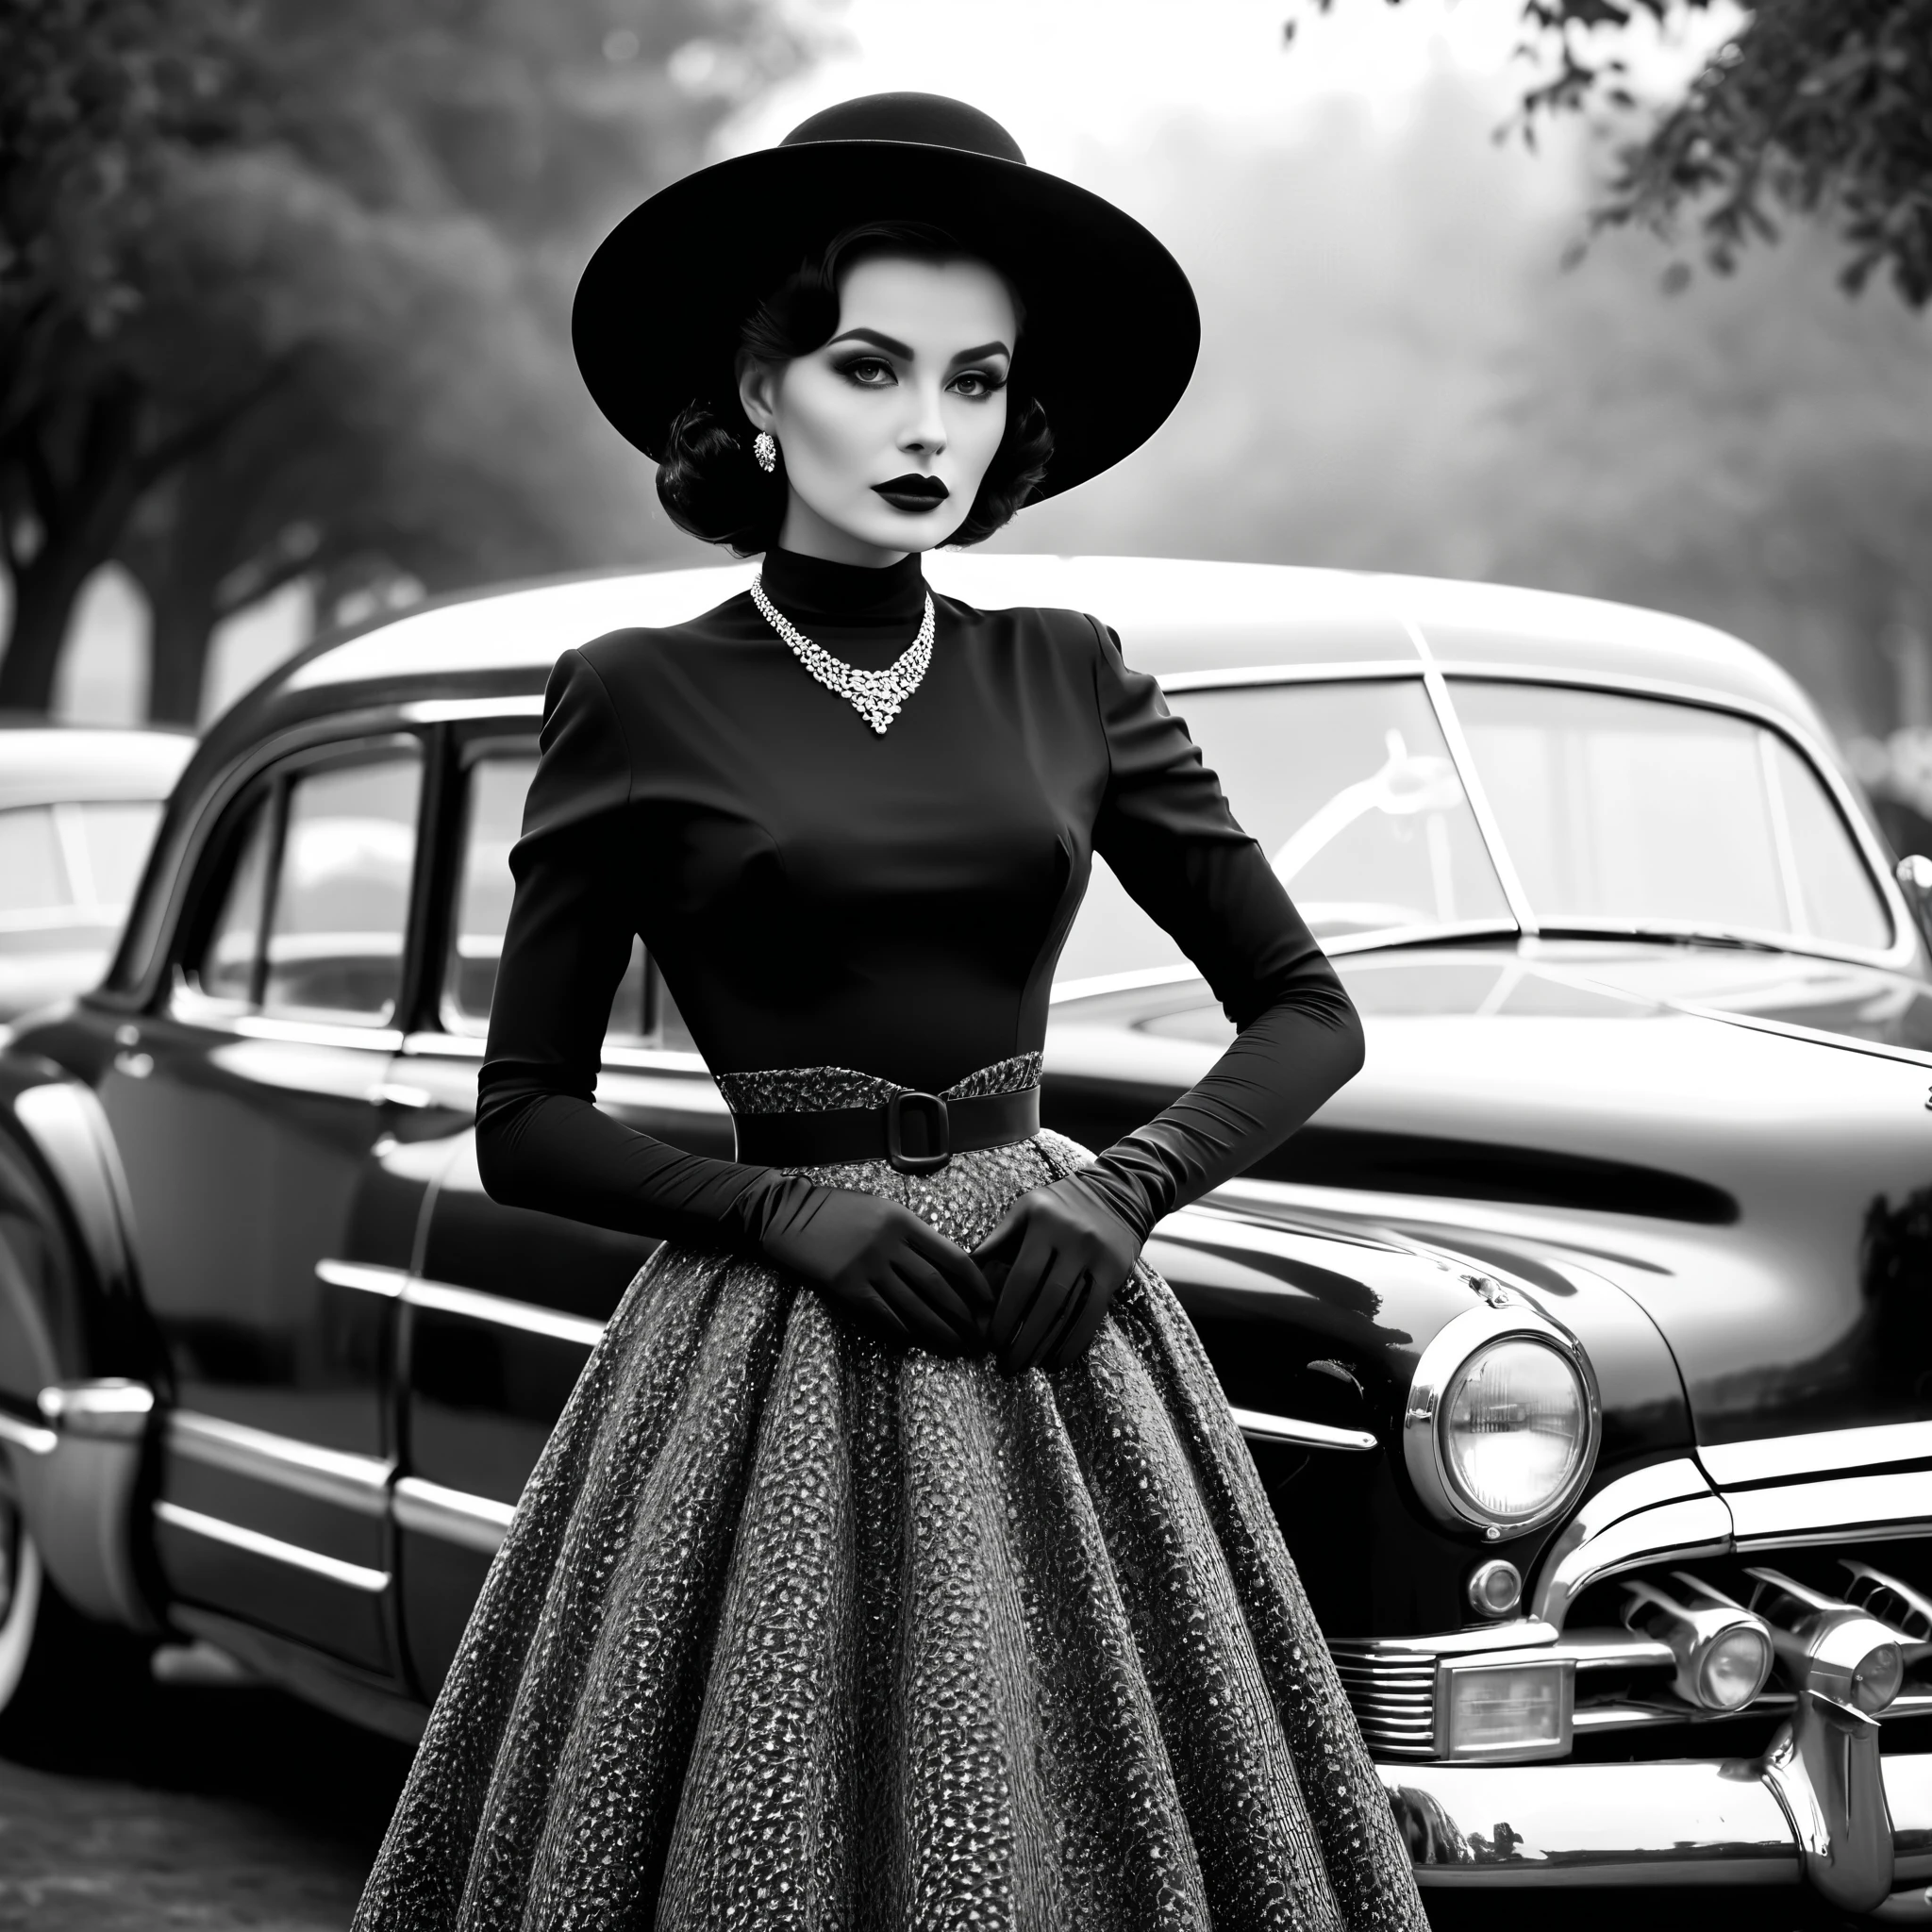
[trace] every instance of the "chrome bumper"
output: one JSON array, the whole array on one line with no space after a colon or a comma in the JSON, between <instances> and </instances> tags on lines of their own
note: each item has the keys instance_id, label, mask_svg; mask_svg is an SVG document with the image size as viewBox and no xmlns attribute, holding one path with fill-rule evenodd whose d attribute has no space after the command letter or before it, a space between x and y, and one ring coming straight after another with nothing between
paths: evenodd
<instances>
[{"instance_id":1,"label":"chrome bumper","mask_svg":"<svg viewBox=\"0 0 1932 1932\"><path fill-rule=\"evenodd\" d=\"M1383 1764L1378 1767L1423 1885L1485 1887L1734 1884L1795 1885L1807 1875L1807 1847L1767 1765L1748 1759L1648 1763L1515 1765ZM1924 1890L1932 1880L1932 1756L1899 1756L1881 1760L1892 1850L1885 1917L1932 1919Z\"/></svg>"}]
</instances>

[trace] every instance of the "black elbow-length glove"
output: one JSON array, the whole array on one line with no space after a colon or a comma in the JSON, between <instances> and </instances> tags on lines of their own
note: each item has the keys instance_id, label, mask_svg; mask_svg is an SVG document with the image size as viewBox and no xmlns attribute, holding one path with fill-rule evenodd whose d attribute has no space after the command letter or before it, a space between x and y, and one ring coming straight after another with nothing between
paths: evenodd
<instances>
[{"instance_id":1,"label":"black elbow-length glove","mask_svg":"<svg viewBox=\"0 0 1932 1932\"><path fill-rule=\"evenodd\" d=\"M1039 1365L1053 1370L1076 1360L1092 1341L1113 1297L1127 1277L1141 1248L1141 1238L1111 1208L1084 1170L1021 1195L972 1255L997 1291L989 1334L1001 1372L1012 1376Z\"/></svg>"},{"instance_id":2,"label":"black elbow-length glove","mask_svg":"<svg viewBox=\"0 0 1932 1932\"><path fill-rule=\"evenodd\" d=\"M835 1314L900 1347L916 1346L944 1357L981 1353L993 1292L977 1264L965 1251L907 1208L891 1199L859 1191L815 1185L793 1175L764 1194L752 1236L758 1254L810 1281Z\"/></svg>"}]
</instances>

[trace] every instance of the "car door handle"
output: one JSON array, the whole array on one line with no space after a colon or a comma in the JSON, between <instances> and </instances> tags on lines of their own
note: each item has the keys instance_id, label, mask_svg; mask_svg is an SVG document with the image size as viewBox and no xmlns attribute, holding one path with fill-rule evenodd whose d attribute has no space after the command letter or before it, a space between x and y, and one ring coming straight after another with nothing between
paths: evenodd
<instances>
[{"instance_id":1,"label":"car door handle","mask_svg":"<svg viewBox=\"0 0 1932 1932\"><path fill-rule=\"evenodd\" d=\"M435 1095L425 1089L408 1084L384 1080L375 1083L366 1091L366 1098L374 1106L393 1106L413 1108L425 1108L435 1105Z\"/></svg>"}]
</instances>

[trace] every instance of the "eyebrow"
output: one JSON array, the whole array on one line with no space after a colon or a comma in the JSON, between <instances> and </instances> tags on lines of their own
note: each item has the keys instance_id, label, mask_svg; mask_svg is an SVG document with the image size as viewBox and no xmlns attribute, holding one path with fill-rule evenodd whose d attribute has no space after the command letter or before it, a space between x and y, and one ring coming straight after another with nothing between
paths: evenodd
<instances>
[{"instance_id":1,"label":"eyebrow","mask_svg":"<svg viewBox=\"0 0 1932 1932\"><path fill-rule=\"evenodd\" d=\"M861 341L906 360L915 359L915 352L908 345L876 330L860 326L841 332L828 342L827 347L845 341ZM994 341L958 353L951 358L954 365L994 356L1010 358L1012 352L1004 341Z\"/></svg>"}]
</instances>

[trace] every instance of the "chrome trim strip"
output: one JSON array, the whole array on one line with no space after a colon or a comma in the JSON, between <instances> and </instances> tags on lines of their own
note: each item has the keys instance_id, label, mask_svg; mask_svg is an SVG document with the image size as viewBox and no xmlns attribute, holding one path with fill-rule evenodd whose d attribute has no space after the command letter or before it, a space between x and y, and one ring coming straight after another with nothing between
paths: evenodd
<instances>
[{"instance_id":1,"label":"chrome trim strip","mask_svg":"<svg viewBox=\"0 0 1932 1932\"><path fill-rule=\"evenodd\" d=\"M1676 1660L1667 1642L1618 1628L1588 1629L1567 1637L1541 1620L1522 1619L1507 1624L1417 1636L1336 1641L1331 1647L1339 1669L1374 1671L1397 1664L1476 1658L1510 1663L1559 1659L1573 1661L1579 1670L1672 1668Z\"/></svg>"},{"instance_id":2,"label":"chrome trim strip","mask_svg":"<svg viewBox=\"0 0 1932 1932\"><path fill-rule=\"evenodd\" d=\"M1573 1728L1577 1733L1727 1724L1739 1719L1756 1719L1788 1712L1795 1700L1788 1693L1763 1691L1745 1707L1732 1712L1707 1712L1693 1707L1624 1703L1579 1705L1573 1713Z\"/></svg>"},{"instance_id":3,"label":"chrome trim strip","mask_svg":"<svg viewBox=\"0 0 1932 1932\"><path fill-rule=\"evenodd\" d=\"M41 1390L36 1400L43 1420L59 1435L98 1440L139 1441L145 1434L156 1405L154 1391L144 1383L126 1378L111 1377L48 1385Z\"/></svg>"},{"instance_id":4,"label":"chrome trim strip","mask_svg":"<svg viewBox=\"0 0 1932 1932\"><path fill-rule=\"evenodd\" d=\"M1617 1628L1589 1629L1557 1638L1555 1649L1575 1660L1578 1670L1674 1668L1675 1657L1668 1643L1635 1631Z\"/></svg>"},{"instance_id":5,"label":"chrome trim strip","mask_svg":"<svg viewBox=\"0 0 1932 1932\"><path fill-rule=\"evenodd\" d=\"M1420 680L1425 668L1424 658L1412 658L1281 664L1233 669L1183 671L1155 674L1162 692L1185 692L1308 682Z\"/></svg>"},{"instance_id":6,"label":"chrome trim strip","mask_svg":"<svg viewBox=\"0 0 1932 1932\"><path fill-rule=\"evenodd\" d=\"M1724 1499L1735 1524L1736 1546L1740 1551L1810 1541L1840 1542L1863 1536L1902 1537L1932 1531L1932 1470L1890 1474L1856 1476L1776 1488L1726 1491Z\"/></svg>"},{"instance_id":7,"label":"chrome trim strip","mask_svg":"<svg viewBox=\"0 0 1932 1932\"><path fill-rule=\"evenodd\" d=\"M1433 1657L1444 1654L1461 1655L1541 1646L1556 1642L1559 1632L1551 1624L1535 1618L1520 1618L1512 1622L1474 1627L1457 1631L1379 1639L1346 1639L1331 1641L1330 1646L1340 1668L1356 1659L1372 1664Z\"/></svg>"},{"instance_id":8,"label":"chrome trim strip","mask_svg":"<svg viewBox=\"0 0 1932 1932\"><path fill-rule=\"evenodd\" d=\"M212 1012L207 1016L183 1014L196 1024L225 1027L243 1037L291 1043L350 1047L390 1054L400 1051L403 1034L390 1026L285 1020L254 1013Z\"/></svg>"},{"instance_id":9,"label":"chrome trim strip","mask_svg":"<svg viewBox=\"0 0 1932 1932\"><path fill-rule=\"evenodd\" d=\"M408 1277L406 1270L382 1265L353 1263L325 1257L316 1262L314 1273L317 1279L326 1285L374 1294L387 1298L400 1298Z\"/></svg>"},{"instance_id":10,"label":"chrome trim strip","mask_svg":"<svg viewBox=\"0 0 1932 1932\"><path fill-rule=\"evenodd\" d=\"M423 1058L447 1058L480 1060L485 1057L488 1041L482 1033L466 1034L449 1030L421 1030L406 1034L400 1049L404 1056Z\"/></svg>"},{"instance_id":11,"label":"chrome trim strip","mask_svg":"<svg viewBox=\"0 0 1932 1932\"><path fill-rule=\"evenodd\" d=\"M1932 1067L1932 1052L1880 1041L1870 1040L1803 1025L1760 1015L1672 999L1665 1003L1674 1010L1692 1016L1799 1041L1925 1067ZM1837 960L1844 957L1800 944L1783 948L1795 955Z\"/></svg>"},{"instance_id":12,"label":"chrome trim strip","mask_svg":"<svg viewBox=\"0 0 1932 1932\"><path fill-rule=\"evenodd\" d=\"M514 1513L514 1506L447 1488L414 1476L403 1476L394 1485L394 1518L399 1527L436 1538L491 1556L501 1544Z\"/></svg>"},{"instance_id":13,"label":"chrome trim strip","mask_svg":"<svg viewBox=\"0 0 1932 1932\"><path fill-rule=\"evenodd\" d=\"M404 1290L404 1299L409 1305L576 1343L588 1349L594 1347L604 1333L604 1323L466 1288L411 1277Z\"/></svg>"},{"instance_id":14,"label":"chrome trim strip","mask_svg":"<svg viewBox=\"0 0 1932 1932\"><path fill-rule=\"evenodd\" d=\"M1539 1579L1533 1606L1537 1613L1560 1625L1573 1603L1585 1588L1607 1575L1668 1557L1686 1557L1724 1554L1730 1549L1731 1516L1723 1500L1711 1495L1665 1505L1616 1523L1580 1545L1565 1549L1560 1539Z\"/></svg>"},{"instance_id":15,"label":"chrome trim strip","mask_svg":"<svg viewBox=\"0 0 1932 1932\"><path fill-rule=\"evenodd\" d=\"M541 692L505 696L449 699L408 700L397 708L400 717L408 724L429 724L505 717L542 717L544 699Z\"/></svg>"},{"instance_id":16,"label":"chrome trim strip","mask_svg":"<svg viewBox=\"0 0 1932 1932\"><path fill-rule=\"evenodd\" d=\"M1341 1427L1230 1406L1230 1412L1243 1435L1251 1439L1317 1448L1355 1452L1370 1452L1379 1447L1377 1436L1368 1430Z\"/></svg>"},{"instance_id":17,"label":"chrome trim strip","mask_svg":"<svg viewBox=\"0 0 1932 1932\"><path fill-rule=\"evenodd\" d=\"M373 1594L388 1589L390 1573L342 1561L159 1499L152 1507L157 1521L206 1540L297 1569L340 1585Z\"/></svg>"},{"instance_id":18,"label":"chrome trim strip","mask_svg":"<svg viewBox=\"0 0 1932 1932\"><path fill-rule=\"evenodd\" d=\"M1573 1521L1588 1536L1594 1536L1612 1524L1641 1510L1674 1501L1711 1495L1711 1486L1696 1464L1686 1457L1647 1466L1607 1484L1586 1499Z\"/></svg>"},{"instance_id":19,"label":"chrome trim strip","mask_svg":"<svg viewBox=\"0 0 1932 1932\"><path fill-rule=\"evenodd\" d=\"M1797 1884L1799 1858L1785 1810L1765 1783L1717 1761L1500 1766L1385 1763L1377 1767L1424 1886L1527 1887L1600 1885Z\"/></svg>"},{"instance_id":20,"label":"chrome trim strip","mask_svg":"<svg viewBox=\"0 0 1932 1932\"><path fill-rule=\"evenodd\" d=\"M1656 1556L1722 1553L1729 1548L1732 1517L1694 1462L1677 1457L1620 1477L1587 1498L1546 1552L1531 1601L1534 1613L1561 1627L1574 1598L1591 1581Z\"/></svg>"},{"instance_id":21,"label":"chrome trim strip","mask_svg":"<svg viewBox=\"0 0 1932 1932\"><path fill-rule=\"evenodd\" d=\"M394 1462L367 1456L323 1448L302 1441L194 1412L175 1410L166 1418L166 1442L172 1452L202 1465L306 1495L365 1516L382 1517Z\"/></svg>"},{"instance_id":22,"label":"chrome trim strip","mask_svg":"<svg viewBox=\"0 0 1932 1932\"><path fill-rule=\"evenodd\" d=\"M1863 1426L1697 1447L1696 1456L1714 1483L1726 1490L1801 1475L1932 1459L1932 1421Z\"/></svg>"},{"instance_id":23,"label":"chrome trim strip","mask_svg":"<svg viewBox=\"0 0 1932 1932\"><path fill-rule=\"evenodd\" d=\"M55 1430L29 1423L0 1409L0 1443L38 1457L51 1455L58 1446L58 1437Z\"/></svg>"}]
</instances>

